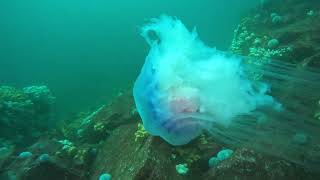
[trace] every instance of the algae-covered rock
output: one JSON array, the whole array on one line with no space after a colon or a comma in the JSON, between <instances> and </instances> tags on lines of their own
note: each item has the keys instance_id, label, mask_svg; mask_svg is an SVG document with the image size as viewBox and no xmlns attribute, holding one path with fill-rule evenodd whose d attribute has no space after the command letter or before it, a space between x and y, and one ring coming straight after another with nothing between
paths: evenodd
<instances>
[{"instance_id":1,"label":"algae-covered rock","mask_svg":"<svg viewBox=\"0 0 320 180\"><path fill-rule=\"evenodd\" d=\"M56 100L51 93L47 86L34 86L26 87L22 89L15 88L10 86L0 86L0 137L9 139L14 142L18 146L26 146L31 144L43 133L50 129L54 128L55 121L52 120L53 116L53 111L52 106Z\"/></svg>"},{"instance_id":2,"label":"algae-covered rock","mask_svg":"<svg viewBox=\"0 0 320 180\"><path fill-rule=\"evenodd\" d=\"M80 113L80 115L73 120L67 124L65 123L61 128L61 133L68 139L75 141L79 141L85 143L95 144L106 139L112 131L121 125L131 123L136 123L138 118L138 113L136 112L131 91L127 91L118 96L109 103L105 105L102 105L93 111L86 113Z\"/></svg>"},{"instance_id":3,"label":"algae-covered rock","mask_svg":"<svg viewBox=\"0 0 320 180\"><path fill-rule=\"evenodd\" d=\"M27 148L26 147L24 152L11 152L5 161L4 160L5 165L0 166L0 179L10 180L14 177L18 180L53 180L62 179L79 180L83 180L88 179L87 170L88 172L88 164L86 165L82 164L82 165L77 164L75 160L71 158L64 156L57 155L56 153L62 150L63 145L56 140L42 139ZM81 151L85 147L79 147L76 152Z\"/></svg>"},{"instance_id":4,"label":"algae-covered rock","mask_svg":"<svg viewBox=\"0 0 320 180\"><path fill-rule=\"evenodd\" d=\"M299 63L305 63L313 67L320 67L319 58L313 57L315 56L319 57L319 53L320 46L319 42L320 36L320 14L314 13L319 11L320 7L320 2L313 0L308 1L298 0L284 0L276 1L270 0L267 6L262 6L244 17L235 32L233 40L231 45L230 50L235 53L257 57L264 57L284 60L285 61ZM275 17L280 17L282 20L275 23L271 20ZM259 44L253 42L258 38L259 40ZM309 11L313 12L312 15L308 15ZM273 39L277 39L278 42L274 41Z\"/></svg>"},{"instance_id":5,"label":"algae-covered rock","mask_svg":"<svg viewBox=\"0 0 320 180\"><path fill-rule=\"evenodd\" d=\"M171 154L171 147L159 138L150 136L142 141L136 142L135 139L134 134L137 130L137 124L129 124L121 126L114 130L110 136L101 146L96 159L92 166L92 175L90 179L94 180L98 178L101 173L106 172L110 173L114 179L128 179L145 180L150 179L154 180L173 179L179 180L184 178L175 172L175 164L170 160Z\"/></svg>"},{"instance_id":6,"label":"algae-covered rock","mask_svg":"<svg viewBox=\"0 0 320 180\"><path fill-rule=\"evenodd\" d=\"M203 179L208 180L222 180L227 179L250 180L257 180L255 179L264 180L269 180L288 179L295 180L310 179L315 179L320 176L313 174L311 174L303 169L303 168L296 165L283 160L271 157L266 156L255 152L251 150L245 148L236 150L230 158L223 161L213 168L212 168L204 175Z\"/></svg>"}]
</instances>

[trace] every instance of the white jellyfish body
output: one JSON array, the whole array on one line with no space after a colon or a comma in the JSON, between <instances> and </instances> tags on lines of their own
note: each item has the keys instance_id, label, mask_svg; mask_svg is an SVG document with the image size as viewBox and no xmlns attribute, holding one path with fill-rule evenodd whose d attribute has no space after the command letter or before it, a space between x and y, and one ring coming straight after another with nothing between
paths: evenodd
<instances>
[{"instance_id":1,"label":"white jellyfish body","mask_svg":"<svg viewBox=\"0 0 320 180\"><path fill-rule=\"evenodd\" d=\"M313 72L296 72L292 75L293 65L276 61L264 66L258 65L251 65L246 63L247 58L231 55L206 46L199 38L195 31L189 32L180 20L167 16L162 16L157 19L152 19L151 23L146 25L142 29L142 35L146 40L151 48L141 72L134 85L133 93L136 105L146 130L153 135L161 137L174 146L186 144L198 136L204 131L208 131L214 138L231 146L241 146L246 145L255 149L283 157L298 163L310 161L311 157L299 159L301 154L299 145L292 143L291 138L302 131L309 133L313 142L318 141L320 137L314 137L320 133L318 124L311 126L309 116L311 112L299 104L299 100L314 101L315 97L320 99L319 73ZM282 96L276 98L277 94L283 93L289 82L298 88L297 93L309 93L309 95L295 94L295 98ZM248 76L249 72L263 73L264 77L263 81L254 81ZM276 153L270 150L277 149ZM153 40L152 32L155 36ZM295 121L299 117L299 121Z\"/></svg>"}]
</instances>

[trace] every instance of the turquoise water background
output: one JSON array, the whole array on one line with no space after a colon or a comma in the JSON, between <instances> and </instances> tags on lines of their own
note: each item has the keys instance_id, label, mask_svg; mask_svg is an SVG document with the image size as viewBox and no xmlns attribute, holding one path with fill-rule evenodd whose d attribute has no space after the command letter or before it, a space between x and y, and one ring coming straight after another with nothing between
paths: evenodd
<instances>
[{"instance_id":1,"label":"turquoise water background","mask_svg":"<svg viewBox=\"0 0 320 180\"><path fill-rule=\"evenodd\" d=\"M196 1L178 0L123 0L117 1L111 0L2 0L0 3L0 85L12 85L18 87L41 84L47 84L57 98L57 105L63 114L73 113L107 102L122 89L130 87L139 72L148 51L148 46L139 35L139 26L143 25L149 18L156 17L163 13L178 17L190 28L196 26L201 39L209 45L222 49L227 49L231 41L233 32L244 12L261 2L257 0L200 0Z\"/></svg>"}]
</instances>

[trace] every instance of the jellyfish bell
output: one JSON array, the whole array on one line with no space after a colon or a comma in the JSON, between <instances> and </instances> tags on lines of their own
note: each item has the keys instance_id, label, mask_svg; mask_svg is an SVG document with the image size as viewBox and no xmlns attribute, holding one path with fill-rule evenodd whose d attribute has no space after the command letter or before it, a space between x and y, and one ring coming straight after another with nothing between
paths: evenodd
<instances>
[{"instance_id":1,"label":"jellyfish bell","mask_svg":"<svg viewBox=\"0 0 320 180\"><path fill-rule=\"evenodd\" d=\"M179 117L174 119L166 121L162 126L163 128L163 132L161 133L161 137L171 144L174 145L184 145L188 143L192 140L199 136L202 132L203 128L202 129L203 124L200 120L192 117Z\"/></svg>"},{"instance_id":2,"label":"jellyfish bell","mask_svg":"<svg viewBox=\"0 0 320 180\"><path fill-rule=\"evenodd\" d=\"M188 143L205 131L209 133L212 138L229 146L239 147L243 146L286 159L299 164L320 169L320 123L314 119L316 104L320 98L320 74L319 69L301 68L294 64L275 60L270 60L263 64L254 62L260 62L260 59L239 56L216 50L205 45L198 37L195 31L189 32L180 20L167 16L161 16L142 28L142 35L146 40L151 48L140 73L134 85L133 92L135 103L146 130L151 134L162 138L172 145L183 145ZM152 30L158 39L148 37ZM256 80L253 75L261 75L260 79Z\"/></svg>"}]
</instances>

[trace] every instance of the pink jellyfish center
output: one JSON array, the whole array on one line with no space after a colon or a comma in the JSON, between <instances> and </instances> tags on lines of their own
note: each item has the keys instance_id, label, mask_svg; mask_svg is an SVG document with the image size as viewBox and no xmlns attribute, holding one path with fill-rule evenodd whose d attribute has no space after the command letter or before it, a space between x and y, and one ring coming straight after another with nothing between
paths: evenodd
<instances>
[{"instance_id":1,"label":"pink jellyfish center","mask_svg":"<svg viewBox=\"0 0 320 180\"><path fill-rule=\"evenodd\" d=\"M169 94L169 106L172 112L177 113L187 113L198 112L200 108L200 104L199 91L198 89L190 87L185 87L177 86L171 88Z\"/></svg>"}]
</instances>

